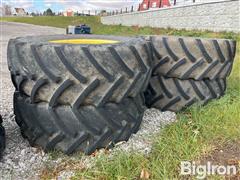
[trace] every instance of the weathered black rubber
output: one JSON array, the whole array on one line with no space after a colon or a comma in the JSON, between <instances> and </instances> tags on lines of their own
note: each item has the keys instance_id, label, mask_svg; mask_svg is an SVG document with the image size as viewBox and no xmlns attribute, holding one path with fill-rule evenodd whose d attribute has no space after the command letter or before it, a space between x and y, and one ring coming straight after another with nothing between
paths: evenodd
<instances>
[{"instance_id":1,"label":"weathered black rubber","mask_svg":"<svg viewBox=\"0 0 240 180\"><path fill-rule=\"evenodd\" d=\"M167 77L173 77L185 80L188 79L192 79L199 80L208 79L212 80L222 78L226 78L231 72L236 50L236 41L224 39L204 39L188 37L161 36L160 36L152 36L145 38L152 42L153 49L154 55L154 62L153 75L161 75Z\"/></svg>"},{"instance_id":2,"label":"weathered black rubber","mask_svg":"<svg viewBox=\"0 0 240 180\"><path fill-rule=\"evenodd\" d=\"M116 142L128 140L132 133L136 133L139 129L143 114L145 109L143 100L144 98L139 95L133 99L134 98L125 98L120 104L109 102L100 107L96 107L92 105L85 105L78 107L72 107L69 105L60 105L52 107L48 103L44 102L31 104L31 98L18 92L14 93L14 109L16 117L16 121L20 127L23 135L27 138L32 146L40 146L46 151L55 150L59 150L67 154L70 154L81 150L87 154L93 153L96 149L112 147Z\"/></svg>"},{"instance_id":3,"label":"weathered black rubber","mask_svg":"<svg viewBox=\"0 0 240 180\"><path fill-rule=\"evenodd\" d=\"M5 130L3 126L2 125L2 117L0 114L0 159L1 159L3 151L4 151L6 145L4 144L6 143L5 140L6 142L5 137Z\"/></svg>"},{"instance_id":4,"label":"weathered black rubber","mask_svg":"<svg viewBox=\"0 0 240 180\"><path fill-rule=\"evenodd\" d=\"M135 97L140 92L147 87L151 72L152 53L151 52L150 43L141 38L133 38L113 36L89 35L55 35L53 36L42 36L19 38L9 41L8 48L8 64L16 90L29 96L32 103L39 102L49 102L49 106L53 108L56 104L69 105L73 107L92 104L99 108L107 102L115 102L119 103L126 97ZM117 44L93 45L56 44L48 42L51 40L66 39L86 39L108 39L121 42Z\"/></svg>"},{"instance_id":5,"label":"weathered black rubber","mask_svg":"<svg viewBox=\"0 0 240 180\"><path fill-rule=\"evenodd\" d=\"M197 81L192 79L186 80L180 80L176 78L167 78L160 76L153 76L150 81L148 89L145 93L145 100L148 107L152 107L157 108L163 111L168 111L166 110L177 112L196 103L205 105L209 100L215 99L223 96L226 89L226 79L206 80Z\"/></svg>"}]
</instances>

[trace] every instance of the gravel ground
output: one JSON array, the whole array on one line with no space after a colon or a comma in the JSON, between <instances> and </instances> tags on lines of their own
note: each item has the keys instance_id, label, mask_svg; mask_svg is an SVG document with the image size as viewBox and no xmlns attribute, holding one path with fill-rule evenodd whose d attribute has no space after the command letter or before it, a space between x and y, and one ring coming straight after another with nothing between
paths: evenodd
<instances>
[{"instance_id":1,"label":"gravel ground","mask_svg":"<svg viewBox=\"0 0 240 180\"><path fill-rule=\"evenodd\" d=\"M176 114L172 112L160 112L159 110L155 109L151 108L153 109L147 109L144 114L143 120L141 126L141 130L137 132L138 133L132 135L128 142L121 143L112 150L117 152L119 150L127 152L131 152L132 151L142 153L146 155L150 153L154 137L159 134L161 129L167 125L172 123L176 121Z\"/></svg>"},{"instance_id":2,"label":"gravel ground","mask_svg":"<svg viewBox=\"0 0 240 180\"><path fill-rule=\"evenodd\" d=\"M64 159L60 157L60 158L53 160L49 156L39 149L30 147L27 141L22 138L18 127L15 122L12 103L14 88L11 82L7 66L7 55L6 51L7 47L7 43L10 38L14 38L20 36L38 35L59 34L64 34L65 30L64 29L23 24L19 23L1 22L1 41L0 68L0 95L1 99L0 104L0 113L2 114L4 123L2 124L5 126L7 135L7 147L4 153L4 156L0 163L0 180L17 179L17 180L26 179L39 179L38 176L39 171L47 165L55 165L62 162ZM112 152L116 152L118 150L122 150L128 152L132 151L132 150L147 154L151 151L152 138L159 133L161 128L167 124L177 121L175 113L167 112L163 113L155 109L148 109L145 113L141 129L137 134L132 136L132 137L128 142L119 144L117 146ZM91 167L94 158L85 156L81 160L87 167ZM71 172L61 172L60 179L67 179L75 173Z\"/></svg>"}]
</instances>

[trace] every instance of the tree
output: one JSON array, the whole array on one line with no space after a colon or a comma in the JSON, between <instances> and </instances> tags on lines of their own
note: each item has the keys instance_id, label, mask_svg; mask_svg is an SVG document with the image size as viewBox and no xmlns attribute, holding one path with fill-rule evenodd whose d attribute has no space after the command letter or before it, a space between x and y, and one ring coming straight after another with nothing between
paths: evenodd
<instances>
[{"instance_id":1,"label":"tree","mask_svg":"<svg viewBox=\"0 0 240 180\"><path fill-rule=\"evenodd\" d=\"M99 14L97 15L103 16L107 14L107 11L105 10L101 10Z\"/></svg>"},{"instance_id":2,"label":"tree","mask_svg":"<svg viewBox=\"0 0 240 180\"><path fill-rule=\"evenodd\" d=\"M50 8L49 8L45 11L44 11L43 15L46 16L53 16L54 14Z\"/></svg>"},{"instance_id":3,"label":"tree","mask_svg":"<svg viewBox=\"0 0 240 180\"><path fill-rule=\"evenodd\" d=\"M3 3L2 10L2 15L5 16L10 16L12 13L11 6L4 4Z\"/></svg>"},{"instance_id":4,"label":"tree","mask_svg":"<svg viewBox=\"0 0 240 180\"><path fill-rule=\"evenodd\" d=\"M102 14L108 12L105 10L101 10L100 13Z\"/></svg>"}]
</instances>

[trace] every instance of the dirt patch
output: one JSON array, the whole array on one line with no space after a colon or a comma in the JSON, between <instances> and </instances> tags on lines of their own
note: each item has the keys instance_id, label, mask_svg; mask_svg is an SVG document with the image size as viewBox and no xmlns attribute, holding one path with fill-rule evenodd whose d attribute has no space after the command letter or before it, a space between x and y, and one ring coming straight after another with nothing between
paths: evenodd
<instances>
[{"instance_id":1,"label":"dirt patch","mask_svg":"<svg viewBox=\"0 0 240 180\"><path fill-rule=\"evenodd\" d=\"M234 162L239 163L238 161L240 161L240 141L238 142L234 142L228 143L221 147L217 147L213 150L211 154L201 159L202 164L203 163L209 161L210 161L215 164L228 165L232 165Z\"/></svg>"},{"instance_id":2,"label":"dirt patch","mask_svg":"<svg viewBox=\"0 0 240 180\"><path fill-rule=\"evenodd\" d=\"M226 166L233 165L237 167L237 175L231 176L226 176L227 179L240 179L240 141L236 141L238 142L229 142L224 145L223 146L214 148L214 149L211 153L204 157L200 158L200 161L199 161L201 165L206 165L209 161L213 165Z\"/></svg>"}]
</instances>

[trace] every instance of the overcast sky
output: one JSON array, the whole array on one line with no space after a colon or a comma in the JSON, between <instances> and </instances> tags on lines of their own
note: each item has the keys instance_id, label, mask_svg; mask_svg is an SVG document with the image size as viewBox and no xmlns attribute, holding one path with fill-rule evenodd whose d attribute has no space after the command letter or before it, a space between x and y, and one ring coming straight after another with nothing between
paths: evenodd
<instances>
[{"instance_id":1,"label":"overcast sky","mask_svg":"<svg viewBox=\"0 0 240 180\"><path fill-rule=\"evenodd\" d=\"M3 3L11 5L13 7L21 7L30 12L36 11L40 11L41 12L47 9L47 8L51 8L52 10L57 12L62 11L64 11L68 9L71 9L75 11L90 10L97 10L108 9L106 10L118 9L122 8L129 7L132 5L136 5L142 2L142 0L1 0L2 2Z\"/></svg>"}]
</instances>

